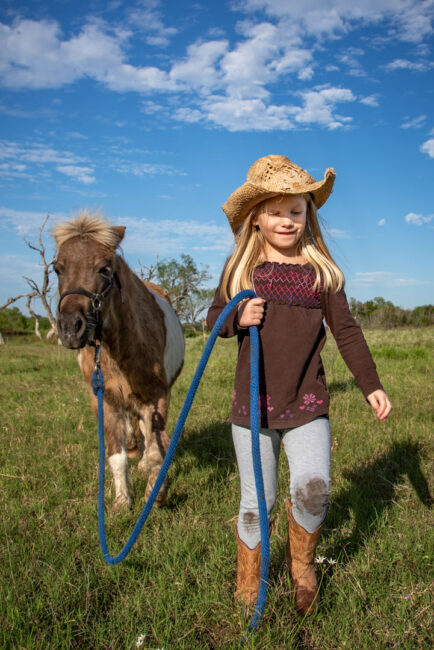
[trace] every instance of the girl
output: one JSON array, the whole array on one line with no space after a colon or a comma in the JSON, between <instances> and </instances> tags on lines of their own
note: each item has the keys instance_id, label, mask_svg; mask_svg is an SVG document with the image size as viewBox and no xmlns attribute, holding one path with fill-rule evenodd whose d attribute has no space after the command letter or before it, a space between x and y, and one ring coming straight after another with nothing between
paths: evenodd
<instances>
[{"instance_id":1,"label":"girl","mask_svg":"<svg viewBox=\"0 0 434 650\"><path fill-rule=\"evenodd\" d=\"M380 383L374 363L360 328L351 315L343 288L344 278L325 245L315 211L324 204L331 193L335 177L334 169L327 169L323 180L317 182L306 172L284 156L271 155L258 159L249 170L246 182L231 195L223 207L235 236L236 249L227 262L207 317L208 327L212 327L228 301L242 289L253 288L258 297L244 301L226 323L221 333L223 337L238 336L238 358L231 418L233 438L241 482L241 500L238 519L235 529L237 545L237 587L234 598L247 605L254 604L258 595L260 572L260 538L259 517L251 451L249 392L250 363L249 326L259 325L261 347L259 407L261 420L260 449L268 516L270 518L277 496L277 471L280 446L282 441L290 467L290 498L285 501L289 527L286 561L295 588L296 606L301 614L311 614L316 604L318 590L314 568L314 557L321 526L328 510L331 438L328 417L329 398L320 354L325 342L324 318L332 333L340 352L366 398L380 420L385 420L390 413L392 406Z\"/></svg>"}]
</instances>

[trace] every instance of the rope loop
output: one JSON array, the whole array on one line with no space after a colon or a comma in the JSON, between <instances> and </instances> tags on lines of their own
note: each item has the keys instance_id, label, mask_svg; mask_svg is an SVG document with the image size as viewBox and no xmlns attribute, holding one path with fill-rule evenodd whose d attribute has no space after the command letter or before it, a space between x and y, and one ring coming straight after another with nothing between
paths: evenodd
<instances>
[{"instance_id":1,"label":"rope loop","mask_svg":"<svg viewBox=\"0 0 434 650\"><path fill-rule=\"evenodd\" d=\"M217 338L228 317L242 300L257 297L253 290L244 290L237 294L225 307L217 319L204 348L172 435L169 446L152 490L127 542L121 551L115 556L110 555L107 544L105 526L104 495L105 469L105 456L103 410L104 379L101 368L96 364L91 383L98 400L99 471L98 506L98 525L101 550L105 561L112 565L118 564L126 558L137 539L150 512L170 466L202 376ZM269 530L259 446L259 334L256 326L249 326L251 371L250 378L250 402L252 449L254 472L259 511L261 538L261 569L259 591L254 614L242 643L250 632L256 629L264 611L268 586L269 546Z\"/></svg>"}]
</instances>

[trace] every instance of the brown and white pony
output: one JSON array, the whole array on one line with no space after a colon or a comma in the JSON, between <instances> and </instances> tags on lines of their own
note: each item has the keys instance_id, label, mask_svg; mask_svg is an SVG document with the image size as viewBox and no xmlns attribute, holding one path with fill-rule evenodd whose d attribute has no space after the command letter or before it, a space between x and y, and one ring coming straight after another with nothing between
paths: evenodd
<instances>
[{"instance_id":1,"label":"brown and white pony","mask_svg":"<svg viewBox=\"0 0 434 650\"><path fill-rule=\"evenodd\" d=\"M68 348L79 349L78 360L82 374L90 389L93 409L97 414L97 400L90 385L94 364L94 348L90 346L93 342L99 314L102 325L102 344L101 367L104 377L104 429L109 465L113 475L115 490L114 508L119 509L130 506L128 470L128 456L141 455L138 468L149 477L145 495L148 499L170 442L165 432L170 388L181 371L184 357L184 340L181 325L163 290L152 283L143 283L115 251L125 235L125 227L110 225L97 215L82 212L75 219L63 223L56 227L53 233L57 246L57 256L54 266L57 275L60 298L58 309L58 331L62 344ZM167 496L167 484L163 484L155 503L162 506Z\"/></svg>"}]
</instances>

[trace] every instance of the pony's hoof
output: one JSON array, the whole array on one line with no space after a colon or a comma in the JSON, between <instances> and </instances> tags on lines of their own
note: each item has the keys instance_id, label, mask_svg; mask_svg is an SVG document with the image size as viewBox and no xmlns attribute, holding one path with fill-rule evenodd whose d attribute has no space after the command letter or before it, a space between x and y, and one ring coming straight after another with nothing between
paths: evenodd
<instances>
[{"instance_id":1,"label":"pony's hoof","mask_svg":"<svg viewBox=\"0 0 434 650\"><path fill-rule=\"evenodd\" d=\"M122 495L118 497L114 500L113 507L113 511L116 512L120 512L129 510L131 507L131 500L130 498L125 496L126 495Z\"/></svg>"},{"instance_id":2,"label":"pony's hoof","mask_svg":"<svg viewBox=\"0 0 434 650\"><path fill-rule=\"evenodd\" d=\"M127 449L127 454L128 458L136 458L140 455L140 451L137 445L136 447L129 449Z\"/></svg>"},{"instance_id":3,"label":"pony's hoof","mask_svg":"<svg viewBox=\"0 0 434 650\"><path fill-rule=\"evenodd\" d=\"M166 482L164 482L157 495L154 503L157 507L161 507L166 503L167 499L168 490L168 486ZM158 470L154 478L151 477L148 482L146 487L145 496L146 500L148 500L154 486L156 479L158 475Z\"/></svg>"},{"instance_id":4,"label":"pony's hoof","mask_svg":"<svg viewBox=\"0 0 434 650\"><path fill-rule=\"evenodd\" d=\"M149 475L150 471L149 464L146 458L142 457L137 466L138 471L145 477Z\"/></svg>"}]
</instances>

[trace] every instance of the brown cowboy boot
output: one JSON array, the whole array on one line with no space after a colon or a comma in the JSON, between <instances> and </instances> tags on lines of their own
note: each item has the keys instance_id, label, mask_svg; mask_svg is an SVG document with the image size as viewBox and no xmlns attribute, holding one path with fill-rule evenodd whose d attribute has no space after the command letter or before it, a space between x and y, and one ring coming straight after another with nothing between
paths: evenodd
<instances>
[{"instance_id":1,"label":"brown cowboy boot","mask_svg":"<svg viewBox=\"0 0 434 650\"><path fill-rule=\"evenodd\" d=\"M252 550L241 540L238 534L237 523L235 520L235 531L237 546L237 588L234 595L235 600L247 606L254 605L257 599L259 589L261 562L261 543L259 542L256 547Z\"/></svg>"},{"instance_id":2,"label":"brown cowboy boot","mask_svg":"<svg viewBox=\"0 0 434 650\"><path fill-rule=\"evenodd\" d=\"M295 587L295 595L297 611L303 615L311 615L314 611L319 599L319 595L314 566L314 557L316 546L320 537L321 525L313 533L309 533L301 526L296 522L292 514L292 508L290 500L288 498L285 502L288 520L289 534L285 555L286 564L290 573L292 581Z\"/></svg>"}]
</instances>

